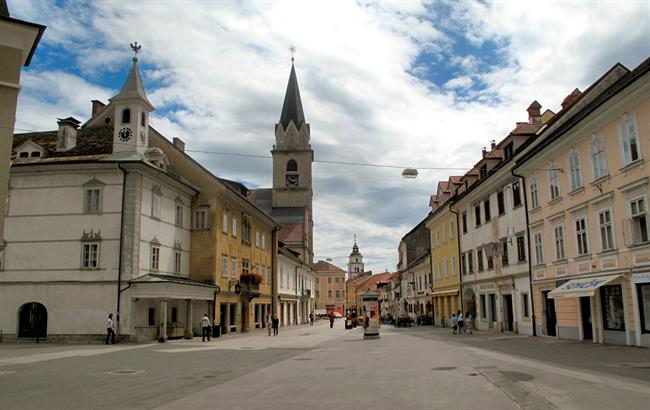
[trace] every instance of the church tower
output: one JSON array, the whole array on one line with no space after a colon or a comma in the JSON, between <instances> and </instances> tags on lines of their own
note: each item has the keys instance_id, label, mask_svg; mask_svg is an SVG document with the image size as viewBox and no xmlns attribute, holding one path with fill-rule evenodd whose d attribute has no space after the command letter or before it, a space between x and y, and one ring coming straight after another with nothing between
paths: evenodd
<instances>
[{"instance_id":1,"label":"church tower","mask_svg":"<svg viewBox=\"0 0 650 410\"><path fill-rule=\"evenodd\" d=\"M349 256L348 271L348 278L353 279L360 275L364 270L363 255L359 252L359 248L356 242L356 234L353 247L352 252Z\"/></svg>"},{"instance_id":2,"label":"church tower","mask_svg":"<svg viewBox=\"0 0 650 410\"><path fill-rule=\"evenodd\" d=\"M128 76L120 92L109 100L114 109L113 132L113 153L120 153L129 154L136 153L143 154L148 147L149 115L154 109L153 105L147 99L139 72L137 54L141 47L136 43L131 46L136 55L132 60L132 66Z\"/></svg>"}]
</instances>

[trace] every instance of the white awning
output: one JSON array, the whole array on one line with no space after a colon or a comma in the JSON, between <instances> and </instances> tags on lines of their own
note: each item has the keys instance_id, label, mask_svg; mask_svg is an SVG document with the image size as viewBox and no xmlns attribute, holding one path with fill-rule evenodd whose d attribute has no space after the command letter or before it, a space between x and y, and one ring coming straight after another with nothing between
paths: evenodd
<instances>
[{"instance_id":1,"label":"white awning","mask_svg":"<svg viewBox=\"0 0 650 410\"><path fill-rule=\"evenodd\" d=\"M458 290L446 290L444 291L436 291L431 294L431 296L435 296L450 295L454 295L458 293Z\"/></svg>"},{"instance_id":2,"label":"white awning","mask_svg":"<svg viewBox=\"0 0 650 410\"><path fill-rule=\"evenodd\" d=\"M549 298L564 298L568 297L572 298L577 297L589 297L594 296L596 289L609 283L619 278L622 275L610 275L608 276L592 277L570 280L552 291L548 295Z\"/></svg>"}]
</instances>

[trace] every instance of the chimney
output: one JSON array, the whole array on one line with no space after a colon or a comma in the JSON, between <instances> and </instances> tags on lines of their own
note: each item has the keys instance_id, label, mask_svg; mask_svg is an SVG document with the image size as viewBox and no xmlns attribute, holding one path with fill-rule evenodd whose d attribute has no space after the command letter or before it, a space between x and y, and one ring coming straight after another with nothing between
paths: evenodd
<instances>
[{"instance_id":1,"label":"chimney","mask_svg":"<svg viewBox=\"0 0 650 410\"><path fill-rule=\"evenodd\" d=\"M541 104L539 104L535 99L530 105L527 109L528 115L528 122L531 124L539 124L541 121Z\"/></svg>"},{"instance_id":2,"label":"chimney","mask_svg":"<svg viewBox=\"0 0 650 410\"><path fill-rule=\"evenodd\" d=\"M66 151L75 147L76 146L77 132L78 127L81 122L72 117L69 117L64 119L58 119L57 123L59 127L58 126L57 142L56 151L60 152L62 151Z\"/></svg>"},{"instance_id":3,"label":"chimney","mask_svg":"<svg viewBox=\"0 0 650 410\"><path fill-rule=\"evenodd\" d=\"M496 144L495 140L492 140L491 143L491 150L494 150L496 148Z\"/></svg>"},{"instance_id":4,"label":"chimney","mask_svg":"<svg viewBox=\"0 0 650 410\"><path fill-rule=\"evenodd\" d=\"M105 104L98 100L93 100L91 101L92 105L92 111L91 116L94 116L105 107Z\"/></svg>"},{"instance_id":5,"label":"chimney","mask_svg":"<svg viewBox=\"0 0 650 410\"><path fill-rule=\"evenodd\" d=\"M185 151L185 143L180 139L176 137L174 137L173 140L173 145L179 150L183 152Z\"/></svg>"},{"instance_id":6,"label":"chimney","mask_svg":"<svg viewBox=\"0 0 650 410\"><path fill-rule=\"evenodd\" d=\"M566 109L570 107L582 94L580 90L576 88L565 98L561 104L562 108L562 109Z\"/></svg>"},{"instance_id":7,"label":"chimney","mask_svg":"<svg viewBox=\"0 0 650 410\"><path fill-rule=\"evenodd\" d=\"M486 147L483 147L482 150L482 158L485 158L487 154L487 150Z\"/></svg>"}]
</instances>

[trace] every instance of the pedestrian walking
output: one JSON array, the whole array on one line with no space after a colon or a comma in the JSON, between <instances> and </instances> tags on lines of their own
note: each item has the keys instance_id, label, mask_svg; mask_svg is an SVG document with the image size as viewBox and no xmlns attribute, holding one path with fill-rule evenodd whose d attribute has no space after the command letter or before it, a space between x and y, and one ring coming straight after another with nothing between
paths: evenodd
<instances>
[{"instance_id":1,"label":"pedestrian walking","mask_svg":"<svg viewBox=\"0 0 650 410\"><path fill-rule=\"evenodd\" d=\"M201 320L202 338L202 342L205 342L207 336L207 340L210 341L210 333L211 325L210 320L206 312Z\"/></svg>"},{"instance_id":2,"label":"pedestrian walking","mask_svg":"<svg viewBox=\"0 0 650 410\"><path fill-rule=\"evenodd\" d=\"M330 314L329 318L330 324L330 328L333 328L334 324L335 317L333 312L331 313Z\"/></svg>"},{"instance_id":3,"label":"pedestrian walking","mask_svg":"<svg viewBox=\"0 0 650 410\"><path fill-rule=\"evenodd\" d=\"M459 310L457 315L458 331L459 334L465 332L464 325L464 316L462 312L462 311Z\"/></svg>"},{"instance_id":4,"label":"pedestrian walking","mask_svg":"<svg viewBox=\"0 0 650 410\"><path fill-rule=\"evenodd\" d=\"M456 313L452 313L451 319L452 327L452 334L456 335L458 325Z\"/></svg>"},{"instance_id":5,"label":"pedestrian walking","mask_svg":"<svg viewBox=\"0 0 650 410\"><path fill-rule=\"evenodd\" d=\"M466 319L465 320L465 326L469 334L473 334L474 324L474 320L471 314L472 313L468 314Z\"/></svg>"},{"instance_id":6,"label":"pedestrian walking","mask_svg":"<svg viewBox=\"0 0 650 410\"><path fill-rule=\"evenodd\" d=\"M279 327L279 318L276 316L278 315L273 315L272 320L272 324L274 337L278 335Z\"/></svg>"},{"instance_id":7,"label":"pedestrian walking","mask_svg":"<svg viewBox=\"0 0 650 410\"><path fill-rule=\"evenodd\" d=\"M266 325L268 333L268 336L271 336L271 333L273 325L273 318L271 314L267 314Z\"/></svg>"},{"instance_id":8,"label":"pedestrian walking","mask_svg":"<svg viewBox=\"0 0 650 410\"><path fill-rule=\"evenodd\" d=\"M314 314L312 311L309 316L310 324L310 326L313 326L314 320Z\"/></svg>"},{"instance_id":9,"label":"pedestrian walking","mask_svg":"<svg viewBox=\"0 0 650 410\"><path fill-rule=\"evenodd\" d=\"M106 324L107 334L105 342L105 344L109 344L109 338L111 342L110 343L115 344L115 339L114 324L113 317L112 313L110 313L107 320Z\"/></svg>"}]
</instances>

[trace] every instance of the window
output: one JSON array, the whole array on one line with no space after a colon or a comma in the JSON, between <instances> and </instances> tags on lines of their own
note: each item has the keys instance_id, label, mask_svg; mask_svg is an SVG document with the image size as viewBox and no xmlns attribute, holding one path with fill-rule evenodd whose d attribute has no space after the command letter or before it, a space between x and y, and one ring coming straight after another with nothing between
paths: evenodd
<instances>
[{"instance_id":1,"label":"window","mask_svg":"<svg viewBox=\"0 0 650 410\"><path fill-rule=\"evenodd\" d=\"M489 199L486 199L484 202L484 214L485 222L486 222L490 221L491 217L490 207L490 203Z\"/></svg>"},{"instance_id":2,"label":"window","mask_svg":"<svg viewBox=\"0 0 650 410\"><path fill-rule=\"evenodd\" d=\"M294 160L292 159L287 162L287 169L285 169L289 172L296 172L298 171L297 162Z\"/></svg>"},{"instance_id":3,"label":"window","mask_svg":"<svg viewBox=\"0 0 650 410\"><path fill-rule=\"evenodd\" d=\"M467 274L466 257L466 253L462 253L461 256L461 271L462 275L466 275Z\"/></svg>"},{"instance_id":4,"label":"window","mask_svg":"<svg viewBox=\"0 0 650 410\"><path fill-rule=\"evenodd\" d=\"M573 149L569 155L569 164L571 187L572 191L577 189L582 186L582 181L580 165L579 152Z\"/></svg>"},{"instance_id":5,"label":"window","mask_svg":"<svg viewBox=\"0 0 650 410\"><path fill-rule=\"evenodd\" d=\"M341 278L337 277L335 279L335 283L338 284L340 283L339 280Z\"/></svg>"},{"instance_id":6,"label":"window","mask_svg":"<svg viewBox=\"0 0 650 410\"><path fill-rule=\"evenodd\" d=\"M228 233L228 215L226 211L223 211L222 220L222 229L223 233Z\"/></svg>"},{"instance_id":7,"label":"window","mask_svg":"<svg viewBox=\"0 0 650 410\"><path fill-rule=\"evenodd\" d=\"M328 278L328 283L331 284L332 282L332 277L328 277L327 280Z\"/></svg>"},{"instance_id":8,"label":"window","mask_svg":"<svg viewBox=\"0 0 650 410\"><path fill-rule=\"evenodd\" d=\"M529 311L528 298L528 294L526 293L522 293L522 316L525 318L529 318Z\"/></svg>"},{"instance_id":9,"label":"window","mask_svg":"<svg viewBox=\"0 0 650 410\"><path fill-rule=\"evenodd\" d=\"M226 255L222 255L222 260L221 269L222 277L228 277L229 272L228 267L228 256Z\"/></svg>"},{"instance_id":10,"label":"window","mask_svg":"<svg viewBox=\"0 0 650 410\"><path fill-rule=\"evenodd\" d=\"M320 298L320 293L317 289L315 292L315 296L317 299Z\"/></svg>"},{"instance_id":11,"label":"window","mask_svg":"<svg viewBox=\"0 0 650 410\"><path fill-rule=\"evenodd\" d=\"M560 195L560 191L559 168L553 168L549 170L549 180L550 194L551 200L558 198Z\"/></svg>"},{"instance_id":12,"label":"window","mask_svg":"<svg viewBox=\"0 0 650 410\"><path fill-rule=\"evenodd\" d=\"M605 150L604 147L604 137L601 135L597 135L595 133L590 143L590 150L592 167L593 179L596 180L608 174Z\"/></svg>"},{"instance_id":13,"label":"window","mask_svg":"<svg viewBox=\"0 0 650 410\"><path fill-rule=\"evenodd\" d=\"M508 250L508 244L507 240L503 240L502 243L502 253L501 258L502 262L502 266L505 266L509 265Z\"/></svg>"},{"instance_id":14,"label":"window","mask_svg":"<svg viewBox=\"0 0 650 410\"><path fill-rule=\"evenodd\" d=\"M155 308L151 307L148 310L148 326L155 326Z\"/></svg>"},{"instance_id":15,"label":"window","mask_svg":"<svg viewBox=\"0 0 650 410\"><path fill-rule=\"evenodd\" d=\"M446 243L447 241L447 224L444 224L443 227L443 242Z\"/></svg>"},{"instance_id":16,"label":"window","mask_svg":"<svg viewBox=\"0 0 650 410\"><path fill-rule=\"evenodd\" d=\"M331 301L332 297L332 291L330 290L328 290L328 299L330 299Z\"/></svg>"},{"instance_id":17,"label":"window","mask_svg":"<svg viewBox=\"0 0 650 410\"><path fill-rule=\"evenodd\" d=\"M101 187L88 187L84 189L84 213L96 213L101 212Z\"/></svg>"},{"instance_id":18,"label":"window","mask_svg":"<svg viewBox=\"0 0 650 410\"><path fill-rule=\"evenodd\" d=\"M622 294L622 290L620 285L601 286L601 298L603 317L604 330L625 330L624 309Z\"/></svg>"},{"instance_id":19,"label":"window","mask_svg":"<svg viewBox=\"0 0 650 410\"><path fill-rule=\"evenodd\" d=\"M637 289L640 317L641 327L642 333L650 333L650 283L636 284Z\"/></svg>"},{"instance_id":20,"label":"window","mask_svg":"<svg viewBox=\"0 0 650 410\"><path fill-rule=\"evenodd\" d=\"M183 222L183 204L177 200L175 210L175 224L179 226L182 226Z\"/></svg>"},{"instance_id":21,"label":"window","mask_svg":"<svg viewBox=\"0 0 650 410\"><path fill-rule=\"evenodd\" d=\"M340 298L340 291L338 290L336 290L335 294L336 300L339 300Z\"/></svg>"},{"instance_id":22,"label":"window","mask_svg":"<svg viewBox=\"0 0 650 410\"><path fill-rule=\"evenodd\" d=\"M161 195L160 188L156 186L152 191L152 200L151 215L153 218L160 219L161 215Z\"/></svg>"},{"instance_id":23,"label":"window","mask_svg":"<svg viewBox=\"0 0 650 410\"><path fill-rule=\"evenodd\" d=\"M245 258L242 258L242 263L241 261L242 268L241 266L242 273L249 273L250 263L249 259Z\"/></svg>"},{"instance_id":24,"label":"window","mask_svg":"<svg viewBox=\"0 0 650 410\"><path fill-rule=\"evenodd\" d=\"M315 280L316 285L319 285L320 282L318 277L316 277Z\"/></svg>"},{"instance_id":25,"label":"window","mask_svg":"<svg viewBox=\"0 0 650 410\"><path fill-rule=\"evenodd\" d=\"M160 246L156 245L152 245L151 248L151 252L150 267L152 271L158 271L159 269L160 253Z\"/></svg>"},{"instance_id":26,"label":"window","mask_svg":"<svg viewBox=\"0 0 650 410\"><path fill-rule=\"evenodd\" d=\"M564 231L562 225L554 227L554 232L555 252L556 260L561 260L565 259Z\"/></svg>"},{"instance_id":27,"label":"window","mask_svg":"<svg viewBox=\"0 0 650 410\"><path fill-rule=\"evenodd\" d=\"M515 181L512 185L513 203L513 208L515 208L521 205L522 204L521 199L521 194L520 183Z\"/></svg>"},{"instance_id":28,"label":"window","mask_svg":"<svg viewBox=\"0 0 650 410\"><path fill-rule=\"evenodd\" d=\"M475 225L476 227L480 226L481 222L481 219L480 214L481 216L480 208L480 204L476 204L474 207L475 217Z\"/></svg>"},{"instance_id":29,"label":"window","mask_svg":"<svg viewBox=\"0 0 650 410\"><path fill-rule=\"evenodd\" d=\"M141 115L141 119L140 123L143 128L146 124L146 116L145 112L142 112Z\"/></svg>"},{"instance_id":30,"label":"window","mask_svg":"<svg viewBox=\"0 0 650 410\"><path fill-rule=\"evenodd\" d=\"M237 237L238 225L237 217L236 219L233 215L232 220L232 231L231 233L233 237Z\"/></svg>"},{"instance_id":31,"label":"window","mask_svg":"<svg viewBox=\"0 0 650 410\"><path fill-rule=\"evenodd\" d=\"M452 256L451 261L452 265L451 270L452 275L455 275L456 273L456 257L454 256Z\"/></svg>"},{"instance_id":32,"label":"window","mask_svg":"<svg viewBox=\"0 0 650 410\"><path fill-rule=\"evenodd\" d=\"M539 197L538 190L538 186L537 177L533 176L530 180L530 190L531 204L532 208L530 209L534 209L540 207Z\"/></svg>"},{"instance_id":33,"label":"window","mask_svg":"<svg viewBox=\"0 0 650 410\"><path fill-rule=\"evenodd\" d=\"M28 158L29 156L29 152L20 152L19 157L22 158Z\"/></svg>"},{"instance_id":34,"label":"window","mask_svg":"<svg viewBox=\"0 0 650 410\"><path fill-rule=\"evenodd\" d=\"M244 214L243 216L242 237L243 242L247 244L251 244L252 242L252 219L250 215Z\"/></svg>"},{"instance_id":35,"label":"window","mask_svg":"<svg viewBox=\"0 0 650 410\"><path fill-rule=\"evenodd\" d=\"M480 175L479 176L480 179L483 179L487 177L488 170L487 169L487 164L485 164L481 166L479 170Z\"/></svg>"},{"instance_id":36,"label":"window","mask_svg":"<svg viewBox=\"0 0 650 410\"><path fill-rule=\"evenodd\" d=\"M613 231L612 225L611 210L607 209L600 212L599 215L600 232L601 240L601 247L602 251L610 250L614 248Z\"/></svg>"},{"instance_id":37,"label":"window","mask_svg":"<svg viewBox=\"0 0 650 410\"><path fill-rule=\"evenodd\" d=\"M481 318L486 319L487 317L486 300L486 296L483 294L481 294L480 297L480 308Z\"/></svg>"},{"instance_id":38,"label":"window","mask_svg":"<svg viewBox=\"0 0 650 410\"><path fill-rule=\"evenodd\" d=\"M497 199L498 211L499 215L501 215L505 214L505 208L504 195L503 191L499 191L498 193L497 191Z\"/></svg>"},{"instance_id":39,"label":"window","mask_svg":"<svg viewBox=\"0 0 650 410\"><path fill-rule=\"evenodd\" d=\"M543 252L543 242L542 233L538 232L534 234L535 251L536 259L536 264L542 264L544 263Z\"/></svg>"},{"instance_id":40,"label":"window","mask_svg":"<svg viewBox=\"0 0 650 410\"><path fill-rule=\"evenodd\" d=\"M526 261L526 256L525 243L524 236L519 236L516 238L517 248L518 262L522 262Z\"/></svg>"},{"instance_id":41,"label":"window","mask_svg":"<svg viewBox=\"0 0 650 410\"><path fill-rule=\"evenodd\" d=\"M259 248L261 247L261 241L260 232L258 231L255 232L255 237L256 247Z\"/></svg>"},{"instance_id":42,"label":"window","mask_svg":"<svg viewBox=\"0 0 650 410\"><path fill-rule=\"evenodd\" d=\"M444 263L444 275L446 279L449 275L449 262L447 258L445 258Z\"/></svg>"},{"instance_id":43,"label":"window","mask_svg":"<svg viewBox=\"0 0 650 410\"><path fill-rule=\"evenodd\" d=\"M624 166L638 160L639 158L638 135L637 136L636 121L635 116L626 114L624 117L624 121L619 125L619 131L620 133L623 151L623 158Z\"/></svg>"},{"instance_id":44,"label":"window","mask_svg":"<svg viewBox=\"0 0 650 410\"><path fill-rule=\"evenodd\" d=\"M207 227L207 207L200 207L195 209L194 216L194 229L206 229Z\"/></svg>"},{"instance_id":45,"label":"window","mask_svg":"<svg viewBox=\"0 0 650 410\"><path fill-rule=\"evenodd\" d=\"M506 160L512 157L513 156L514 148L514 142L511 142L505 146L504 151L505 158Z\"/></svg>"},{"instance_id":46,"label":"window","mask_svg":"<svg viewBox=\"0 0 650 410\"><path fill-rule=\"evenodd\" d=\"M237 257L231 257L231 276L232 278L236 278L237 276L237 268L238 264Z\"/></svg>"},{"instance_id":47,"label":"window","mask_svg":"<svg viewBox=\"0 0 650 410\"><path fill-rule=\"evenodd\" d=\"M265 250L266 248L266 242L264 233L261 237L261 246L262 250Z\"/></svg>"},{"instance_id":48,"label":"window","mask_svg":"<svg viewBox=\"0 0 650 410\"><path fill-rule=\"evenodd\" d=\"M483 257L483 253L482 249L477 249L477 268L478 272L482 272L484 270Z\"/></svg>"},{"instance_id":49,"label":"window","mask_svg":"<svg viewBox=\"0 0 650 410\"><path fill-rule=\"evenodd\" d=\"M176 250L174 254L174 273L179 274L181 273L182 254L181 251Z\"/></svg>"},{"instance_id":50,"label":"window","mask_svg":"<svg viewBox=\"0 0 650 410\"><path fill-rule=\"evenodd\" d=\"M645 198L639 198L630 202L631 217L632 239L634 245L648 242L648 233Z\"/></svg>"},{"instance_id":51,"label":"window","mask_svg":"<svg viewBox=\"0 0 650 410\"><path fill-rule=\"evenodd\" d=\"M450 225L449 236L450 240L454 240L455 238L455 233L456 229L454 221L451 221L449 227Z\"/></svg>"},{"instance_id":52,"label":"window","mask_svg":"<svg viewBox=\"0 0 650 410\"><path fill-rule=\"evenodd\" d=\"M178 311L177 307L172 307L171 312L171 322L174 323L178 322Z\"/></svg>"},{"instance_id":53,"label":"window","mask_svg":"<svg viewBox=\"0 0 650 410\"><path fill-rule=\"evenodd\" d=\"M470 274L474 272L473 265L473 253L471 250L467 252L468 266L468 273Z\"/></svg>"},{"instance_id":54,"label":"window","mask_svg":"<svg viewBox=\"0 0 650 410\"><path fill-rule=\"evenodd\" d=\"M588 248L587 236L586 227L586 221L584 217L575 220L575 224L577 244L577 251L578 255L585 255L589 253Z\"/></svg>"},{"instance_id":55,"label":"window","mask_svg":"<svg viewBox=\"0 0 650 410\"><path fill-rule=\"evenodd\" d=\"M461 215L462 225L462 230L463 234L466 234L468 232L467 227L467 214L464 210Z\"/></svg>"},{"instance_id":56,"label":"window","mask_svg":"<svg viewBox=\"0 0 650 410\"><path fill-rule=\"evenodd\" d=\"M487 256L487 269L490 270L494 269L494 257L492 256Z\"/></svg>"},{"instance_id":57,"label":"window","mask_svg":"<svg viewBox=\"0 0 650 410\"><path fill-rule=\"evenodd\" d=\"M82 249L81 268L99 268L98 263L99 243L82 243Z\"/></svg>"},{"instance_id":58,"label":"window","mask_svg":"<svg viewBox=\"0 0 650 410\"><path fill-rule=\"evenodd\" d=\"M125 124L130 123L131 112L130 109L127 108L122 111L122 123Z\"/></svg>"}]
</instances>

